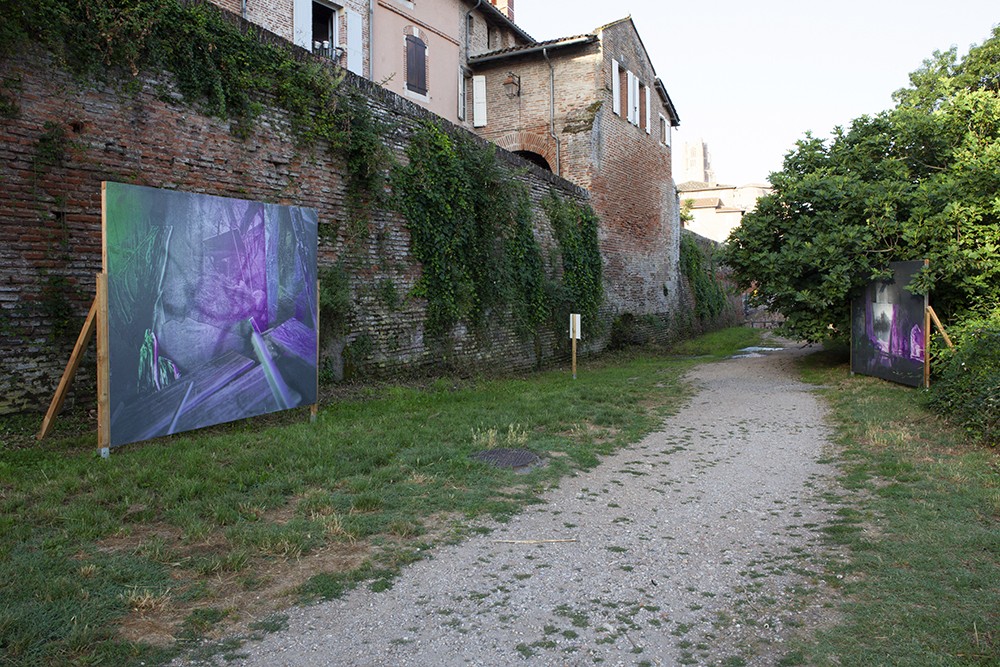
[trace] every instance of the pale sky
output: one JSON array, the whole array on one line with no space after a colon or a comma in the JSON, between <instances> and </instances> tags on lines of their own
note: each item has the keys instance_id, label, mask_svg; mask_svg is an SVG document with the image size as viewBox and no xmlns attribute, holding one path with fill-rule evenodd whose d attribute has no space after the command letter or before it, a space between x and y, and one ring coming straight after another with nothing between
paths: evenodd
<instances>
[{"instance_id":1,"label":"pale sky","mask_svg":"<svg viewBox=\"0 0 1000 667\"><path fill-rule=\"evenodd\" d=\"M728 0L673 2L650 0L515 0L515 22L538 41L591 32L600 26L631 14L657 72L677 108L681 121L673 136L676 156L680 154L683 142L703 139L708 145L717 182L737 185L765 181L770 172L781 169L783 157L808 130L825 139L836 125L847 126L853 118L892 108L891 93L908 84L908 75L936 50L944 51L954 45L965 55L970 45L984 42L1000 19L1000 0L841 0L835 3L812 0Z\"/></svg>"}]
</instances>

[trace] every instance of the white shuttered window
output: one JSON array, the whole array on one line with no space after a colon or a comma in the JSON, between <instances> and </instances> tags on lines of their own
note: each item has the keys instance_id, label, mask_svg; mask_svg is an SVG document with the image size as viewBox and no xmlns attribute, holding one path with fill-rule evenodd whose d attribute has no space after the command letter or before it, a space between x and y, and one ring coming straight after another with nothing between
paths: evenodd
<instances>
[{"instance_id":1,"label":"white shuttered window","mask_svg":"<svg viewBox=\"0 0 1000 667\"><path fill-rule=\"evenodd\" d=\"M487 125L486 85L486 77L481 75L472 76L473 82L473 123L474 127L483 127Z\"/></svg>"},{"instance_id":2,"label":"white shuttered window","mask_svg":"<svg viewBox=\"0 0 1000 667\"><path fill-rule=\"evenodd\" d=\"M293 41L296 45L312 51L312 0L294 0L293 9Z\"/></svg>"},{"instance_id":3,"label":"white shuttered window","mask_svg":"<svg viewBox=\"0 0 1000 667\"><path fill-rule=\"evenodd\" d=\"M347 42L346 46L347 56L347 69L353 73L363 77L363 67L364 53L363 49L362 18L361 14L349 9L346 11L347 27Z\"/></svg>"},{"instance_id":4,"label":"white shuttered window","mask_svg":"<svg viewBox=\"0 0 1000 667\"><path fill-rule=\"evenodd\" d=\"M651 95L649 89L647 88L644 95L645 101L645 126L647 134L651 134Z\"/></svg>"},{"instance_id":5,"label":"white shuttered window","mask_svg":"<svg viewBox=\"0 0 1000 667\"><path fill-rule=\"evenodd\" d=\"M616 115L621 115L620 111L621 107L621 84L619 68L619 64L617 60L612 60L612 86L613 110Z\"/></svg>"},{"instance_id":6,"label":"white shuttered window","mask_svg":"<svg viewBox=\"0 0 1000 667\"><path fill-rule=\"evenodd\" d=\"M628 104L627 113L627 120L633 124L637 123L637 117L638 93L637 80L635 76L631 71L627 71L627 100Z\"/></svg>"}]
</instances>

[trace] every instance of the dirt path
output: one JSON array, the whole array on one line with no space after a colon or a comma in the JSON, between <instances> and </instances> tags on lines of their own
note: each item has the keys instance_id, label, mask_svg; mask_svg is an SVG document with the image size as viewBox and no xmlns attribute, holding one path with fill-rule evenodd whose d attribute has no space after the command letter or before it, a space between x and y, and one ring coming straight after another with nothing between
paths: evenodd
<instances>
[{"instance_id":1,"label":"dirt path","mask_svg":"<svg viewBox=\"0 0 1000 667\"><path fill-rule=\"evenodd\" d=\"M793 347L761 357L736 359L697 367L689 377L700 389L695 397L657 433L607 459L594 470L566 479L539 504L489 533L435 551L433 556L406 569L390 591L375 593L361 588L342 600L291 610L288 629L244 646L242 665L446 666L453 665L773 665L791 635L828 620L822 583L816 576L823 553L818 532L834 511L821 498L835 471L819 462L828 451L821 407L809 386L799 382L792 361L802 353Z\"/></svg>"}]
</instances>

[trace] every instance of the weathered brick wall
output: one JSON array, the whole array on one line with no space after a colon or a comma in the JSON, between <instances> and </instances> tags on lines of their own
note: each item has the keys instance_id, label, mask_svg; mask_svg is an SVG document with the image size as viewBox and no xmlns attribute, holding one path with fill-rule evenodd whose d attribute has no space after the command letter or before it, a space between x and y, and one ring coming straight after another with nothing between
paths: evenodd
<instances>
[{"instance_id":1,"label":"weathered brick wall","mask_svg":"<svg viewBox=\"0 0 1000 667\"><path fill-rule=\"evenodd\" d=\"M560 145L550 136L550 66L539 53L478 66L476 72L487 77L487 125L476 131L509 150L531 150L542 155L556 171L564 177L591 192L593 208L602 219L600 237L604 263L606 299L605 314L609 320L621 313L665 315L677 310L680 285L677 278L680 218L671 172L670 148L660 142L658 119L666 110L652 86L656 78L630 21L621 21L601 31L600 42L553 51L550 55L555 71L554 122ZM650 132L631 124L624 115L615 114L612 105L612 60L635 73L648 88L651 102ZM521 96L508 99L501 83L509 71L521 77Z\"/></svg>"},{"instance_id":2,"label":"weathered brick wall","mask_svg":"<svg viewBox=\"0 0 1000 667\"><path fill-rule=\"evenodd\" d=\"M250 0L246 4L246 19L251 22L290 41L293 41L293 0L269 0L265 2L257 2ZM241 15L243 3L239 0L209 0L214 4L236 15Z\"/></svg>"},{"instance_id":3,"label":"weathered brick wall","mask_svg":"<svg viewBox=\"0 0 1000 667\"><path fill-rule=\"evenodd\" d=\"M530 150L543 156L553 171L582 187L587 188L591 179L590 131L597 97L597 79L600 57L595 43L568 51L562 50L550 54L555 76L544 58L538 53L476 68L476 74L486 75L487 125L476 130L479 134L510 150ZM520 95L510 98L502 85L509 72L520 77ZM553 114L556 134L559 138L559 147L551 135Z\"/></svg>"},{"instance_id":4,"label":"weathered brick wall","mask_svg":"<svg viewBox=\"0 0 1000 667\"><path fill-rule=\"evenodd\" d=\"M666 114L660 99L653 89L655 76L630 21L623 21L604 29L601 34L604 103L598 112L593 133L598 146L593 179L589 185L595 210L600 212L604 221L602 245L609 260L608 300L621 312L648 314L669 312L677 308L679 293L678 273L679 249L679 209L671 172L670 149L660 143L656 124L659 114ZM652 127L650 132L629 123L625 116L613 113L611 84L613 59L637 75L649 89Z\"/></svg>"},{"instance_id":5,"label":"weathered brick wall","mask_svg":"<svg viewBox=\"0 0 1000 667\"><path fill-rule=\"evenodd\" d=\"M354 306L346 336L330 342L323 354L337 362L348 357L366 374L391 373L442 366L516 368L565 354L563 335L549 331L538 341L524 340L502 326L468 334L460 327L440 340L424 334L426 303L408 295L420 273L410 253L406 222L393 210L374 210L367 230L352 230L346 222L344 165L321 145L309 151L295 147L282 116L266 112L248 139L234 138L227 122L202 116L170 94L171 82L162 75L143 74L137 92L104 85L84 85L41 52L27 51L0 62L0 80L18 81L20 112L13 118L0 118L0 413L43 406L51 397L94 293L95 275L101 268L101 182L107 180L318 208L324 240L320 247L321 267L342 260L350 275ZM370 101L370 108L394 128L386 139L399 158L417 124L435 116L361 78L349 77L344 85L358 87ZM536 235L544 248L553 246L552 232L538 202L554 188L563 197L585 202L587 192L500 151L500 155L522 170L518 178L528 185L535 208ZM402 298L399 304L388 304L380 287L390 284ZM93 376L92 353L78 381L77 388Z\"/></svg>"}]
</instances>

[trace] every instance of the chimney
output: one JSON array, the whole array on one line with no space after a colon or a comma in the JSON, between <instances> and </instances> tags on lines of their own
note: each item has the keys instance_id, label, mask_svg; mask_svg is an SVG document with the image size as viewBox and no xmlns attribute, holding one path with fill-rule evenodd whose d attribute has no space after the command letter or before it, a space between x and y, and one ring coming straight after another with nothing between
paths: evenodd
<instances>
[{"instance_id":1,"label":"chimney","mask_svg":"<svg viewBox=\"0 0 1000 667\"><path fill-rule=\"evenodd\" d=\"M490 3L503 13L514 23L514 0L490 0Z\"/></svg>"}]
</instances>

